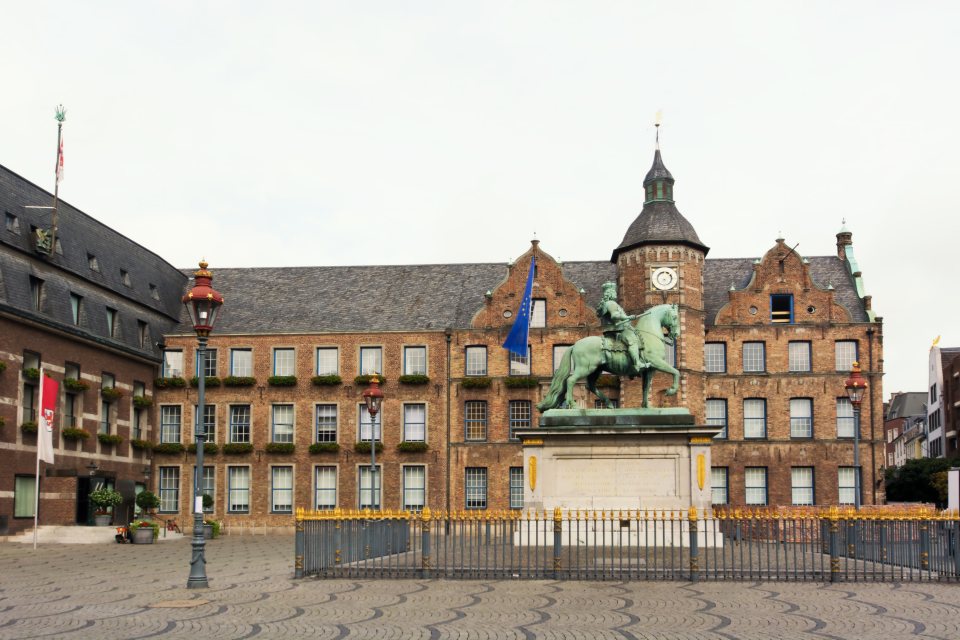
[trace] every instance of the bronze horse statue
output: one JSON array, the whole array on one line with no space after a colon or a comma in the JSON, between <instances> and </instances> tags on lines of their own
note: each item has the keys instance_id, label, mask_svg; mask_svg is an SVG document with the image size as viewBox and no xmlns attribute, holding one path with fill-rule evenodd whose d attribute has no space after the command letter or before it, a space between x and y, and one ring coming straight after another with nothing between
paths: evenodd
<instances>
[{"instance_id":1,"label":"bronze horse statue","mask_svg":"<svg viewBox=\"0 0 960 640\"><path fill-rule=\"evenodd\" d=\"M607 408L612 408L612 403L595 385L601 373L607 372L618 375L642 376L643 388L643 398L642 407L648 408L649 391L654 373L660 371L673 375L673 385L665 391L667 395L676 395L679 385L679 371L666 362L666 344L673 345L679 333L678 307L674 304L661 304L653 307L639 316L632 327L642 339L641 359L643 363L640 371L634 370L625 351L609 338L602 336L590 336L579 340L565 352L555 373L546 396L536 407L542 412L554 408L573 408L573 389L579 381L585 379L587 388L603 402Z\"/></svg>"}]
</instances>

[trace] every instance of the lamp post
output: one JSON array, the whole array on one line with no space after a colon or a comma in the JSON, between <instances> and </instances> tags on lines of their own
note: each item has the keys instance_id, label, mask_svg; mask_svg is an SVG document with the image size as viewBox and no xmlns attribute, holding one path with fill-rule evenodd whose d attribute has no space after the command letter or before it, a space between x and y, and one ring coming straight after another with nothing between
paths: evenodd
<instances>
[{"instance_id":1,"label":"lamp post","mask_svg":"<svg viewBox=\"0 0 960 640\"><path fill-rule=\"evenodd\" d=\"M222 295L211 287L213 275L207 268L207 261L201 260L199 264L200 269L194 273L195 285L182 299L189 315L198 339L198 413L195 429L196 453L196 464L194 476L194 520L190 572L187 588L207 588L208 584L205 568L203 522L202 482L205 429L203 418L205 403L205 365L207 340L212 330L223 301Z\"/></svg>"},{"instance_id":2,"label":"lamp post","mask_svg":"<svg viewBox=\"0 0 960 640\"><path fill-rule=\"evenodd\" d=\"M868 384L861 374L859 362L852 362L851 375L845 382L845 390L853 408L854 416L854 454L855 488L854 504L857 511L861 508L861 494L860 446L860 415L861 403Z\"/></svg>"},{"instance_id":3,"label":"lamp post","mask_svg":"<svg viewBox=\"0 0 960 640\"><path fill-rule=\"evenodd\" d=\"M370 379L368 388L364 390L362 396L371 419L371 501L371 508L376 509L383 506L376 501L376 481L377 477L376 466L376 441L375 436L376 416L380 409L384 396L382 391L379 387L379 379L377 374L373 374Z\"/></svg>"}]
</instances>

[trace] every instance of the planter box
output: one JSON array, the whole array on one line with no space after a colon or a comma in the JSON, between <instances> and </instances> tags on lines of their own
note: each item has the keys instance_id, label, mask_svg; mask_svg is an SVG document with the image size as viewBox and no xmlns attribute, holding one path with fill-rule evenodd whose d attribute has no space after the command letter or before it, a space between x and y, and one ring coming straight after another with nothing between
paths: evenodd
<instances>
[{"instance_id":1,"label":"planter box","mask_svg":"<svg viewBox=\"0 0 960 640\"><path fill-rule=\"evenodd\" d=\"M154 530L151 528L137 528L132 530L132 542L135 544L154 544Z\"/></svg>"},{"instance_id":2,"label":"planter box","mask_svg":"<svg viewBox=\"0 0 960 640\"><path fill-rule=\"evenodd\" d=\"M214 538L213 529L213 525L205 524L202 525L203 529L204 539L209 540Z\"/></svg>"},{"instance_id":3,"label":"planter box","mask_svg":"<svg viewBox=\"0 0 960 640\"><path fill-rule=\"evenodd\" d=\"M112 514L104 514L102 515L95 515L94 520L95 526L111 526L112 522Z\"/></svg>"}]
</instances>

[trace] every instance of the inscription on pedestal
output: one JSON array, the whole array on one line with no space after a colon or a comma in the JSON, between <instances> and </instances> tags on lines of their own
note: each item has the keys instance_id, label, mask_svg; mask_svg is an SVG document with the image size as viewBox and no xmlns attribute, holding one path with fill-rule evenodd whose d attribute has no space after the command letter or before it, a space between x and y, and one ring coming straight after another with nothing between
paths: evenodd
<instances>
[{"instance_id":1,"label":"inscription on pedestal","mask_svg":"<svg viewBox=\"0 0 960 640\"><path fill-rule=\"evenodd\" d=\"M677 460L675 456L664 457L596 455L590 458L559 456L551 461L552 494L566 498L591 498L599 496L614 498L676 497L679 493L679 480Z\"/></svg>"}]
</instances>

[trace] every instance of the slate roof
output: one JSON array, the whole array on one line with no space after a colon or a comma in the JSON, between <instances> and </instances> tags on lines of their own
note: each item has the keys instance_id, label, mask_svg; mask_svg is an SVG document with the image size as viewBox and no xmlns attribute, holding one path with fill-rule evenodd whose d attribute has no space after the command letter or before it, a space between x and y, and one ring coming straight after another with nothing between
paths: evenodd
<instances>
[{"instance_id":1,"label":"slate roof","mask_svg":"<svg viewBox=\"0 0 960 640\"><path fill-rule=\"evenodd\" d=\"M672 201L653 201L644 204L642 211L629 227L620 245L614 250L611 261L616 261L618 254L622 251L635 247L653 244L675 243L694 247L705 252L710 250L700 240L693 226L678 210Z\"/></svg>"},{"instance_id":2,"label":"slate roof","mask_svg":"<svg viewBox=\"0 0 960 640\"><path fill-rule=\"evenodd\" d=\"M926 404L927 394L924 392L906 392L896 394L891 400L885 415L885 420L890 420L898 418L904 418L923 415L926 415Z\"/></svg>"},{"instance_id":3,"label":"slate roof","mask_svg":"<svg viewBox=\"0 0 960 640\"><path fill-rule=\"evenodd\" d=\"M960 347L945 347L940 349L941 361L941 369L944 369L951 365L952 361L958 356L960 356Z\"/></svg>"},{"instance_id":4,"label":"slate roof","mask_svg":"<svg viewBox=\"0 0 960 640\"><path fill-rule=\"evenodd\" d=\"M660 150L656 148L653 164L645 177L643 184L645 186L650 182L660 179L665 179L673 182L674 180L672 175L666 167L663 162Z\"/></svg>"},{"instance_id":5,"label":"slate roof","mask_svg":"<svg viewBox=\"0 0 960 640\"><path fill-rule=\"evenodd\" d=\"M156 359L158 352L152 344L174 327L182 308L180 301L186 278L180 271L152 252L63 201L59 203L58 237L62 251L45 258L34 251L31 227L46 228L50 226L51 211L47 209L28 209L27 206L48 206L52 204L53 195L0 164L0 207L4 212L4 226L0 228L0 307L4 310L88 339L138 352ZM30 275L43 280L43 301L39 314L33 308L30 290ZM72 320L70 292L83 296L81 326L75 326ZM108 306L118 311L119 324L114 336L108 336L105 311ZM137 320L147 322L151 339L147 348L140 348ZM16 217L19 233L6 229L7 214ZM90 269L88 254L96 256L99 272ZM121 279L121 269L127 272L131 286L126 286ZM150 284L155 284L158 300L151 295Z\"/></svg>"}]
</instances>

